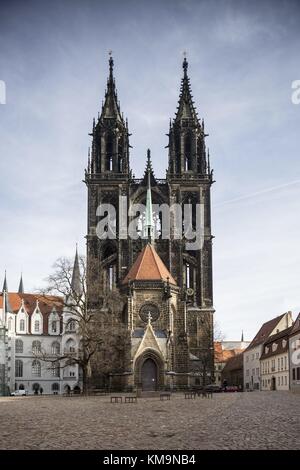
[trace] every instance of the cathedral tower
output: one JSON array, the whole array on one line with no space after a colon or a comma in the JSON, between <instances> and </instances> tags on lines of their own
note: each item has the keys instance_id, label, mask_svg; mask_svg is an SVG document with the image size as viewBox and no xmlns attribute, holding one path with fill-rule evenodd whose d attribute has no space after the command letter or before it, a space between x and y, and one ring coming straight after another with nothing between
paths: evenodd
<instances>
[{"instance_id":1,"label":"cathedral tower","mask_svg":"<svg viewBox=\"0 0 300 470\"><path fill-rule=\"evenodd\" d=\"M150 149L147 151L146 166L143 177L139 179L134 177L130 170L129 157L129 132L120 110L113 73L113 58L109 58L109 75L104 103L97 122L93 121L92 138L92 147L85 178L88 191L88 222L87 245L88 288L91 303L98 303L97 295L93 297L90 286L97 284L100 293L108 294L116 288L127 289L127 301L121 321L127 323L132 335L133 343L137 345L136 335L142 334L134 330L145 325L145 334L155 335L155 325L150 324L140 312L154 304L159 308L160 303L164 313L157 313L157 325L166 339L168 359L161 357L159 386L169 382L163 378L168 371L177 374L178 384L207 382L213 380L213 312L211 207L210 191L213 180L213 172L210 168L209 153L206 147L204 121L199 120L193 100L186 57L183 62L183 74L176 116L170 123L168 138L169 161L165 179L158 179L153 172ZM167 288L166 279L134 279L130 279L136 263L145 262L145 255L159 260L159 265L169 273L169 288L173 296L172 312L170 300L165 294ZM143 204L147 209L139 213L137 237L132 238L127 231L128 225L138 216L127 211L136 204ZM161 206L181 208L179 218L170 212L170 230L165 230ZM103 205L111 203L116 209L115 216L108 219ZM106 219L106 232L114 236L99 236L97 225ZM139 372L132 370L132 376L140 381L144 363L139 362ZM120 202L122 198L127 201L125 208ZM191 216L189 221L185 216L185 210ZM143 358L142 350L138 351L142 362Z\"/></svg>"}]
</instances>

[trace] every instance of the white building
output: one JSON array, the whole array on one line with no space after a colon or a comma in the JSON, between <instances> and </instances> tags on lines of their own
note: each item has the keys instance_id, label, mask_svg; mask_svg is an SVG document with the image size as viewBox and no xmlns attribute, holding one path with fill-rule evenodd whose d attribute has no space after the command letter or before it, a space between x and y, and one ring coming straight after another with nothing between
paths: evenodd
<instances>
[{"instance_id":1,"label":"white building","mask_svg":"<svg viewBox=\"0 0 300 470\"><path fill-rule=\"evenodd\" d=\"M300 312L291 330L289 338L289 357L290 379L290 389L294 392L300 392Z\"/></svg>"},{"instance_id":2,"label":"white building","mask_svg":"<svg viewBox=\"0 0 300 470\"><path fill-rule=\"evenodd\" d=\"M292 327L289 327L274 335L271 335L264 344L260 360L261 366L260 365L261 373L261 390L265 391L270 390L289 390L289 334Z\"/></svg>"},{"instance_id":3,"label":"white building","mask_svg":"<svg viewBox=\"0 0 300 470\"><path fill-rule=\"evenodd\" d=\"M0 332L6 332L0 335L0 371L6 383L3 389L8 387L10 392L20 389L25 389L30 394L38 393L51 394L58 394L71 390L80 391L81 387L78 363L67 365L65 359L55 361L55 358L59 358L67 353L71 355L78 350L79 339L76 330L77 324L60 297L24 293L22 277L21 279L18 293L9 293L7 287L6 275L0 299ZM77 252L72 276L74 281L74 268L79 269Z\"/></svg>"},{"instance_id":4,"label":"white building","mask_svg":"<svg viewBox=\"0 0 300 470\"><path fill-rule=\"evenodd\" d=\"M287 312L263 324L262 326L248 347L244 352L243 357L243 362L244 384L245 390L261 390L260 358L263 350L263 345L270 336L278 333L292 325L292 316L291 312Z\"/></svg>"}]
</instances>

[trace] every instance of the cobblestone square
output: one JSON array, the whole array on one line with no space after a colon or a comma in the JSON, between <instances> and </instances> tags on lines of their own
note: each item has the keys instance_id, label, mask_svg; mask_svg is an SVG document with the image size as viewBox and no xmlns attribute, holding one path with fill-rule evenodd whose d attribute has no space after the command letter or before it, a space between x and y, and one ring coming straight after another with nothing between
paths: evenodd
<instances>
[{"instance_id":1,"label":"cobblestone square","mask_svg":"<svg viewBox=\"0 0 300 470\"><path fill-rule=\"evenodd\" d=\"M300 395L284 392L255 392L244 393L214 394L213 399L199 398L192 400L185 399L183 394L173 395L170 401L161 401L157 398L140 398L137 403L110 403L110 396L94 397L75 397L49 396L27 397L0 397L1 434L0 449L159 449L163 450L188 449L300 449Z\"/></svg>"}]
</instances>

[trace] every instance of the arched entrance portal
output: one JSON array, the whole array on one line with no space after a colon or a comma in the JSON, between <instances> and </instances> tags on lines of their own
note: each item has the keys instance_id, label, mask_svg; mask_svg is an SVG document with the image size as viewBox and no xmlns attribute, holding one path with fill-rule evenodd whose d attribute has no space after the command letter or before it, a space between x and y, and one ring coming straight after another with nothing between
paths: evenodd
<instances>
[{"instance_id":1,"label":"arched entrance portal","mask_svg":"<svg viewBox=\"0 0 300 470\"><path fill-rule=\"evenodd\" d=\"M141 374L142 390L152 391L157 389L158 373L157 366L155 362L151 358L147 358L144 362L141 369Z\"/></svg>"}]
</instances>

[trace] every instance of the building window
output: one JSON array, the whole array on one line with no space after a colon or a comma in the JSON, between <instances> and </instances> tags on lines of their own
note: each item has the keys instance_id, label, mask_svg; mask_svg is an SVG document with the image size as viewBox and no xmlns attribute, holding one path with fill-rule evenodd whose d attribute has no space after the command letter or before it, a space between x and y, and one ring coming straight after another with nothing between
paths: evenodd
<instances>
[{"instance_id":1,"label":"building window","mask_svg":"<svg viewBox=\"0 0 300 470\"><path fill-rule=\"evenodd\" d=\"M285 355L284 360L284 368L286 371L287 367L287 358Z\"/></svg>"},{"instance_id":2,"label":"building window","mask_svg":"<svg viewBox=\"0 0 300 470\"><path fill-rule=\"evenodd\" d=\"M24 384L20 384L19 386L19 390L24 390L25 389Z\"/></svg>"},{"instance_id":3,"label":"building window","mask_svg":"<svg viewBox=\"0 0 300 470\"><path fill-rule=\"evenodd\" d=\"M246 362L250 361L249 360L249 356L247 354L246 358Z\"/></svg>"},{"instance_id":4,"label":"building window","mask_svg":"<svg viewBox=\"0 0 300 470\"><path fill-rule=\"evenodd\" d=\"M296 370L294 367L292 370L292 380L296 380Z\"/></svg>"},{"instance_id":5,"label":"building window","mask_svg":"<svg viewBox=\"0 0 300 470\"><path fill-rule=\"evenodd\" d=\"M287 385L287 376L285 376L285 385Z\"/></svg>"},{"instance_id":6,"label":"building window","mask_svg":"<svg viewBox=\"0 0 300 470\"><path fill-rule=\"evenodd\" d=\"M51 329L52 333L56 333L57 331L57 323L56 321L52 321L51 325Z\"/></svg>"},{"instance_id":7,"label":"building window","mask_svg":"<svg viewBox=\"0 0 300 470\"><path fill-rule=\"evenodd\" d=\"M15 349L16 353L23 353L23 341L19 339L18 340L17 338L16 343Z\"/></svg>"},{"instance_id":8,"label":"building window","mask_svg":"<svg viewBox=\"0 0 300 470\"><path fill-rule=\"evenodd\" d=\"M15 377L23 377L23 361L21 360L16 360L15 363Z\"/></svg>"},{"instance_id":9,"label":"building window","mask_svg":"<svg viewBox=\"0 0 300 470\"><path fill-rule=\"evenodd\" d=\"M67 325L67 330L70 331L75 331L75 320L69 320L69 321Z\"/></svg>"},{"instance_id":10,"label":"building window","mask_svg":"<svg viewBox=\"0 0 300 470\"><path fill-rule=\"evenodd\" d=\"M259 376L259 368L256 368L256 375Z\"/></svg>"},{"instance_id":11,"label":"building window","mask_svg":"<svg viewBox=\"0 0 300 470\"><path fill-rule=\"evenodd\" d=\"M51 348L51 353L54 355L59 355L60 353L60 344L56 341L52 343Z\"/></svg>"},{"instance_id":12,"label":"building window","mask_svg":"<svg viewBox=\"0 0 300 470\"><path fill-rule=\"evenodd\" d=\"M35 359L32 363L32 375L39 377L41 376L41 365L40 361L36 360Z\"/></svg>"},{"instance_id":13,"label":"building window","mask_svg":"<svg viewBox=\"0 0 300 470\"><path fill-rule=\"evenodd\" d=\"M278 382L277 380L279 386L280 384L280 377L278 375Z\"/></svg>"},{"instance_id":14,"label":"building window","mask_svg":"<svg viewBox=\"0 0 300 470\"><path fill-rule=\"evenodd\" d=\"M39 332L40 328L40 324L39 320L35 320L34 325L34 330L35 332Z\"/></svg>"},{"instance_id":15,"label":"building window","mask_svg":"<svg viewBox=\"0 0 300 470\"><path fill-rule=\"evenodd\" d=\"M22 319L20 321L20 331L25 331L25 321L26 320Z\"/></svg>"},{"instance_id":16,"label":"building window","mask_svg":"<svg viewBox=\"0 0 300 470\"><path fill-rule=\"evenodd\" d=\"M57 377L61 376L60 375L60 368L59 363L53 363L52 366L52 376Z\"/></svg>"},{"instance_id":17,"label":"building window","mask_svg":"<svg viewBox=\"0 0 300 470\"><path fill-rule=\"evenodd\" d=\"M32 352L36 354L39 353L41 353L41 342L37 340L35 340L34 342L33 340L32 347Z\"/></svg>"},{"instance_id":18,"label":"building window","mask_svg":"<svg viewBox=\"0 0 300 470\"><path fill-rule=\"evenodd\" d=\"M66 352L69 353L74 353L75 351L75 341L73 339L69 339L66 343Z\"/></svg>"},{"instance_id":19,"label":"building window","mask_svg":"<svg viewBox=\"0 0 300 470\"><path fill-rule=\"evenodd\" d=\"M256 355L256 359L260 358L259 357L259 352L257 352Z\"/></svg>"},{"instance_id":20,"label":"building window","mask_svg":"<svg viewBox=\"0 0 300 470\"><path fill-rule=\"evenodd\" d=\"M58 394L59 388L59 384L57 383L53 383L51 389L52 387L53 394Z\"/></svg>"},{"instance_id":21,"label":"building window","mask_svg":"<svg viewBox=\"0 0 300 470\"><path fill-rule=\"evenodd\" d=\"M297 367L297 380L300 380L300 367Z\"/></svg>"}]
</instances>

